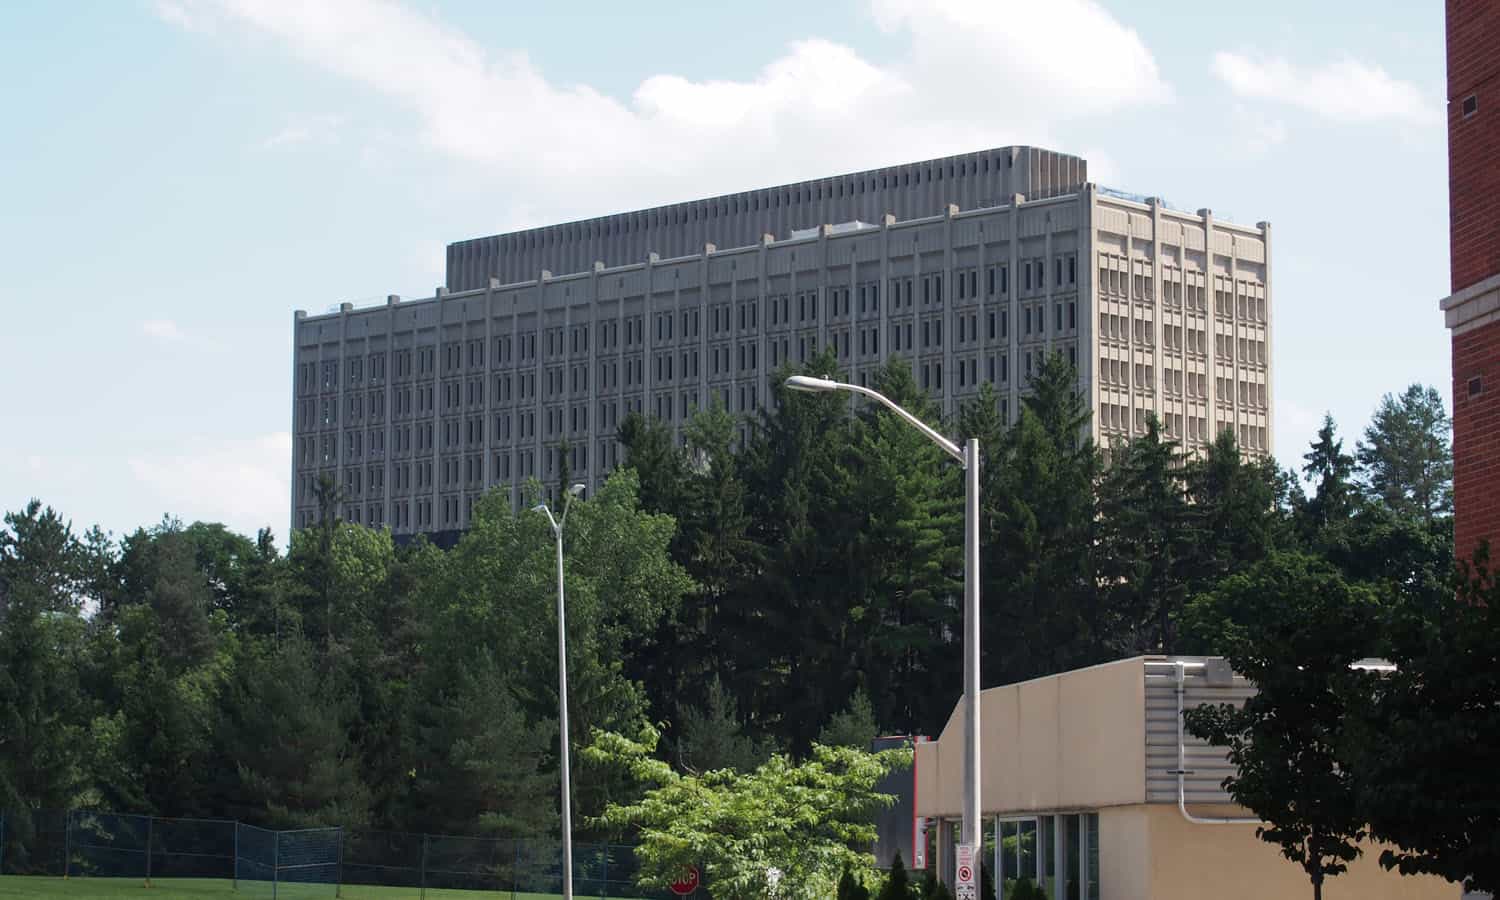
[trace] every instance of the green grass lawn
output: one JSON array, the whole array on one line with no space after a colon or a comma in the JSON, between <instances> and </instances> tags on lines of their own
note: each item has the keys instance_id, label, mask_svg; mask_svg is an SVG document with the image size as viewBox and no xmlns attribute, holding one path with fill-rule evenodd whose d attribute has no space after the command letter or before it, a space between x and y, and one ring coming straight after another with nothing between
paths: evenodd
<instances>
[{"instance_id":1,"label":"green grass lawn","mask_svg":"<svg viewBox=\"0 0 1500 900\"><path fill-rule=\"evenodd\" d=\"M149 889L138 879L84 878L63 878L36 876L0 876L0 900L12 898L66 898L70 900L121 900L128 897L137 900L196 900L208 898L259 900L272 897L271 884L257 882L242 882L239 891L234 890L232 881L213 879L158 879ZM429 888L425 893L426 900L556 900L560 895L530 893L488 892ZM424 895L415 888L345 885L338 895L345 900L416 900ZM276 900L321 900L335 897L333 885L283 884L276 885Z\"/></svg>"}]
</instances>

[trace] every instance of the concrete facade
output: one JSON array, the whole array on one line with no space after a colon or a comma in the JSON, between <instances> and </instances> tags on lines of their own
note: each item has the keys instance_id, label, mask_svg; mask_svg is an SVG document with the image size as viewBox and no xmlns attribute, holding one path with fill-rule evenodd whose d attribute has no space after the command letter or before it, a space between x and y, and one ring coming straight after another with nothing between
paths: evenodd
<instances>
[{"instance_id":1,"label":"concrete facade","mask_svg":"<svg viewBox=\"0 0 1500 900\"><path fill-rule=\"evenodd\" d=\"M1461 558L1470 558L1481 540L1500 545L1500 402L1500 52L1500 0L1446 0L1451 293L1441 304L1452 338L1455 549Z\"/></svg>"},{"instance_id":2,"label":"concrete facade","mask_svg":"<svg viewBox=\"0 0 1500 900\"><path fill-rule=\"evenodd\" d=\"M1254 687L1219 659L1195 657L1139 657L982 691L983 748L981 783L986 855L999 892L1018 874L1037 879L1055 900L1170 900L1209 897L1237 900L1307 896L1311 890L1304 872L1255 835L1256 823L1223 792L1220 783L1233 769L1222 750L1178 731L1179 683L1183 709L1206 703L1242 703ZM937 741L916 745L916 813L936 820L932 861L950 882L955 830L960 813L964 723L958 706ZM1379 868L1379 846L1369 846L1347 872L1325 882L1324 897L1354 900L1455 900L1459 889L1437 877L1404 877ZM1203 824L1188 817L1244 820L1229 824Z\"/></svg>"},{"instance_id":3,"label":"concrete facade","mask_svg":"<svg viewBox=\"0 0 1500 900\"><path fill-rule=\"evenodd\" d=\"M670 259L639 243L640 259L616 266L599 260L580 273L536 272L521 281L488 280L483 286L410 302L392 296L384 306L294 317L292 527L304 527L317 517L312 484L330 474L345 491L345 519L408 534L454 535L466 527L476 498L503 484L516 505L527 478L555 485L562 451L578 479L593 487L622 459L614 430L629 412L653 414L679 434L692 412L716 400L736 415L753 416L772 400L772 373L829 347L847 378L863 383L884 359L901 357L948 417L986 381L996 386L1002 416L1014 420L1027 382L1046 353L1062 353L1075 363L1094 412L1092 434L1105 447L1143 432L1150 411L1189 449L1200 449L1222 428L1231 428L1252 457L1269 453L1273 445L1270 384L1270 227L1244 227L1085 184L1059 192L1057 176L1042 200L1016 193L972 210L949 204L932 216L833 222L732 247L705 243ZM897 169L970 172L1003 152L989 151ZM913 186L938 196L948 179ZM450 271L450 280L465 285L469 275Z\"/></svg>"}]
</instances>

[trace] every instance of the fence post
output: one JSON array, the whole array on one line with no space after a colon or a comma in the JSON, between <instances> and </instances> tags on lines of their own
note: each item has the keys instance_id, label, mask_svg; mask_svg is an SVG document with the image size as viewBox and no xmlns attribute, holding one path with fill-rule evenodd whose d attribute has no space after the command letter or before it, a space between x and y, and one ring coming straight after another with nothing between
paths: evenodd
<instances>
[{"instance_id":1,"label":"fence post","mask_svg":"<svg viewBox=\"0 0 1500 900\"><path fill-rule=\"evenodd\" d=\"M4 813L0 811L0 874L3 874L3 865L5 845L4 839L5 835L5 830L6 818Z\"/></svg>"},{"instance_id":2,"label":"fence post","mask_svg":"<svg viewBox=\"0 0 1500 900\"><path fill-rule=\"evenodd\" d=\"M342 867L344 834L344 826L339 826L336 868L336 897L342 897Z\"/></svg>"},{"instance_id":3,"label":"fence post","mask_svg":"<svg viewBox=\"0 0 1500 900\"><path fill-rule=\"evenodd\" d=\"M601 898L608 898L608 869L610 854L610 846L607 840L603 845L603 853L601 879Z\"/></svg>"},{"instance_id":4,"label":"fence post","mask_svg":"<svg viewBox=\"0 0 1500 900\"><path fill-rule=\"evenodd\" d=\"M517 887L517 883L519 879L520 865L520 838L513 838L514 856L515 857L512 872L512 879L511 900L516 900Z\"/></svg>"},{"instance_id":5,"label":"fence post","mask_svg":"<svg viewBox=\"0 0 1500 900\"><path fill-rule=\"evenodd\" d=\"M428 854L428 835L423 832L422 839L422 844L420 870L420 897L425 900L425 891L426 869Z\"/></svg>"},{"instance_id":6,"label":"fence post","mask_svg":"<svg viewBox=\"0 0 1500 900\"><path fill-rule=\"evenodd\" d=\"M240 857L238 850L239 829L240 825L237 819L234 824L233 855L234 853L232 876L232 889L237 892L238 890L238 865Z\"/></svg>"},{"instance_id":7,"label":"fence post","mask_svg":"<svg viewBox=\"0 0 1500 900\"><path fill-rule=\"evenodd\" d=\"M154 816L147 816L147 832L146 851L145 874L145 887L151 887L151 864L154 822Z\"/></svg>"},{"instance_id":8,"label":"fence post","mask_svg":"<svg viewBox=\"0 0 1500 900\"><path fill-rule=\"evenodd\" d=\"M280 832L272 832L273 836L273 900L277 899L279 880L279 844Z\"/></svg>"},{"instance_id":9,"label":"fence post","mask_svg":"<svg viewBox=\"0 0 1500 900\"><path fill-rule=\"evenodd\" d=\"M63 877L65 881L69 876L71 867L71 826L72 810L69 809L65 811L65 839L64 868Z\"/></svg>"}]
</instances>

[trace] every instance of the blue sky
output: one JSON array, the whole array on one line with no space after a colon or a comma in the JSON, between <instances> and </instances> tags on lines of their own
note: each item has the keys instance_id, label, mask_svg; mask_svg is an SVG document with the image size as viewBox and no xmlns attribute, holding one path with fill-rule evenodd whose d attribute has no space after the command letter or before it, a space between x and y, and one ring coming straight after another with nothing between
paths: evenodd
<instances>
[{"instance_id":1,"label":"blue sky","mask_svg":"<svg viewBox=\"0 0 1500 900\"><path fill-rule=\"evenodd\" d=\"M1122 2L1115 0L837 0L743 4L162 0L16 1L0 5L0 343L8 384L0 408L0 505L15 510L31 496L118 533L169 514L285 533L288 520L291 311L430 293L442 280L446 242L526 226L996 145L1030 143L1087 156L1093 180L1242 222L1272 222L1275 407L1278 457L1294 463L1328 409L1352 443L1382 394L1418 380L1449 394L1448 339L1436 305L1448 286L1442 11L1439 4Z\"/></svg>"}]
</instances>

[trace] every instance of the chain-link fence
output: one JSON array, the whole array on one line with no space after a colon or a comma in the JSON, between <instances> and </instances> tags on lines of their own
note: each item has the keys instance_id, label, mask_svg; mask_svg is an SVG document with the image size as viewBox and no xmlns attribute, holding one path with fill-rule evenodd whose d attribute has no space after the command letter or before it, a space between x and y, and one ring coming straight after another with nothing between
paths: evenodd
<instances>
[{"instance_id":1,"label":"chain-link fence","mask_svg":"<svg viewBox=\"0 0 1500 900\"><path fill-rule=\"evenodd\" d=\"M562 845L554 840L507 839L376 831L345 831L342 870L343 898L390 897L392 888L410 889L413 897L448 896L453 892L468 891L496 894L560 894L562 889ZM573 849L573 885L575 897L642 898L670 897L670 893L644 891L633 885L637 866L632 845L575 842ZM361 892L361 886L379 890Z\"/></svg>"},{"instance_id":2,"label":"chain-link fence","mask_svg":"<svg viewBox=\"0 0 1500 900\"><path fill-rule=\"evenodd\" d=\"M295 900L338 896L349 900L452 899L466 892L489 896L558 895L562 886L561 843L555 840L476 837L337 828L274 831L234 821L143 816L88 810L33 810L0 815L0 875L138 878L145 882L191 877L249 897ZM576 897L666 899L671 893L645 891L634 886L637 864L632 845L575 842L573 849L573 886Z\"/></svg>"}]
</instances>

